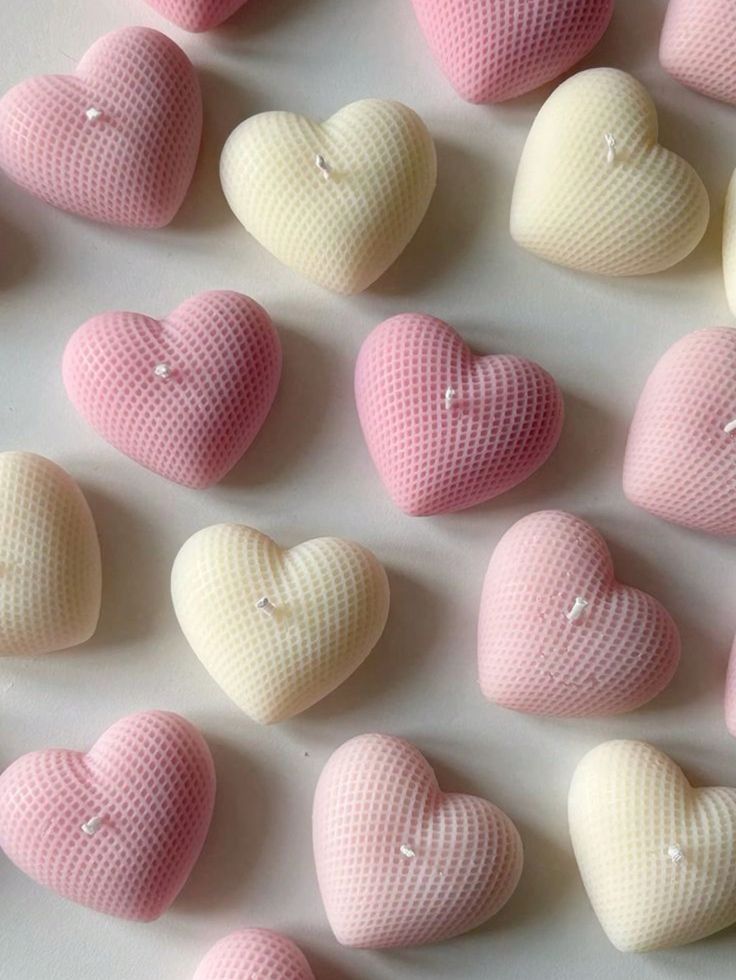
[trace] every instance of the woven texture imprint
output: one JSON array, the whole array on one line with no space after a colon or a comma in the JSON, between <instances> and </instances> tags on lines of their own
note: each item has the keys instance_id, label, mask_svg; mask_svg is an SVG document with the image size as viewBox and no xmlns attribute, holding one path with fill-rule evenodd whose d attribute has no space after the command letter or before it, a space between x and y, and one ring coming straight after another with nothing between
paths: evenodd
<instances>
[{"instance_id":1,"label":"woven texture imprint","mask_svg":"<svg viewBox=\"0 0 736 980\"><path fill-rule=\"evenodd\" d=\"M493 553L483 586L478 631L479 680L484 697L505 707L534 714L565 716L593 716L627 712L649 701L671 681L681 654L678 630L668 613L653 597L615 580L610 553L601 535L583 520L561 511L541 511L520 519L502 538Z\"/></svg>"},{"instance_id":2,"label":"woven texture imprint","mask_svg":"<svg viewBox=\"0 0 736 980\"><path fill-rule=\"evenodd\" d=\"M613 0L413 0L417 17L431 49L448 79L462 97L473 103L501 102L524 94L556 78L588 54L602 36L610 21L614 5Z\"/></svg>"},{"instance_id":3,"label":"woven texture imprint","mask_svg":"<svg viewBox=\"0 0 736 980\"><path fill-rule=\"evenodd\" d=\"M65 471L48 459L26 452L0 452L0 655L40 654L75 646L88 640L96 630L101 605L101 557L95 524L88 505L79 487Z\"/></svg>"},{"instance_id":4,"label":"woven texture imprint","mask_svg":"<svg viewBox=\"0 0 736 980\"><path fill-rule=\"evenodd\" d=\"M87 754L57 749L38 751L22 756L0 775L0 845L10 859L31 878L74 902L119 918L146 921L159 917L174 900L187 879L205 840L214 803L215 775L209 748L198 730L186 720L169 712L147 711L125 717L109 728Z\"/></svg>"},{"instance_id":5,"label":"woven texture imprint","mask_svg":"<svg viewBox=\"0 0 736 980\"><path fill-rule=\"evenodd\" d=\"M313 839L318 882L330 925L339 942L347 946L369 948L403 947L440 941L473 929L499 911L516 889L523 863L521 839L512 821L498 808L477 796L441 793L435 774L417 748L400 738L372 733L349 740L331 756L321 774L315 794L313 817Z\"/></svg>"},{"instance_id":6,"label":"woven texture imprint","mask_svg":"<svg viewBox=\"0 0 736 980\"><path fill-rule=\"evenodd\" d=\"M33 77L15 86L0 99L0 168L22 187L58 208L104 222L138 228L156 228L168 224L181 206L193 176L199 149L202 125L201 95L197 75L183 51L165 35L145 27L127 27L103 36L85 53L74 74Z\"/></svg>"},{"instance_id":7,"label":"woven texture imprint","mask_svg":"<svg viewBox=\"0 0 736 980\"><path fill-rule=\"evenodd\" d=\"M451 326L431 316L405 313L388 320L376 327L363 343L356 363L355 392L358 412L366 443L377 469L395 504L411 515L427 515L463 509L495 497L524 481L547 460L559 440L563 419L562 395L552 377L534 362L510 355L475 356Z\"/></svg>"},{"instance_id":8,"label":"woven texture imprint","mask_svg":"<svg viewBox=\"0 0 736 980\"><path fill-rule=\"evenodd\" d=\"M683 84L703 94L736 105L736 5L730 0L669 0L660 43L660 61L665 70Z\"/></svg>"},{"instance_id":9,"label":"woven texture imprint","mask_svg":"<svg viewBox=\"0 0 736 980\"><path fill-rule=\"evenodd\" d=\"M258 928L249 928L233 932L216 943L203 959L192 980L314 980L314 976L303 953L290 939L270 930Z\"/></svg>"},{"instance_id":10,"label":"woven texture imprint","mask_svg":"<svg viewBox=\"0 0 736 980\"><path fill-rule=\"evenodd\" d=\"M583 758L573 775L568 804L570 833L575 854L589 899L609 939L619 950L640 952L685 944L707 936L736 922L736 877L733 872L736 855L736 789L717 787L693 789L680 769L666 754L644 742L621 740L600 744Z\"/></svg>"},{"instance_id":11,"label":"woven texture imprint","mask_svg":"<svg viewBox=\"0 0 736 980\"><path fill-rule=\"evenodd\" d=\"M193 32L200 32L209 30L217 26L226 20L248 1L246 0L147 0L147 2L163 16L183 29Z\"/></svg>"}]
</instances>

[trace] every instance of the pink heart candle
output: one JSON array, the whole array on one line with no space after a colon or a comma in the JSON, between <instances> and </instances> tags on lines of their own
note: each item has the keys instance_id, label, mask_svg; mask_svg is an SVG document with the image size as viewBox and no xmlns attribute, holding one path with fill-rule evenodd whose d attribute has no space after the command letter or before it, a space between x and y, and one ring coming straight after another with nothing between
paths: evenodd
<instances>
[{"instance_id":1,"label":"pink heart candle","mask_svg":"<svg viewBox=\"0 0 736 980\"><path fill-rule=\"evenodd\" d=\"M578 517L560 511L542 511L523 518L508 530L495 549L483 585L478 632L478 659L480 687L486 698L504 707L533 714L578 717L615 714L630 711L649 701L667 686L676 670L680 653L679 633L669 614L652 596L616 581L610 553L600 533Z\"/></svg>"},{"instance_id":2,"label":"pink heart candle","mask_svg":"<svg viewBox=\"0 0 736 980\"><path fill-rule=\"evenodd\" d=\"M73 74L33 77L13 87L0 100L0 167L11 179L41 199L61 209L104 222L138 228L157 228L169 223L181 206L194 172L199 149L202 125L201 95L197 77L186 55L173 41L155 30L132 26L105 35L87 51Z\"/></svg>"},{"instance_id":3,"label":"pink heart candle","mask_svg":"<svg viewBox=\"0 0 736 980\"><path fill-rule=\"evenodd\" d=\"M216 943L202 960L192 980L314 980L314 975L303 953L290 939L270 930L258 928L248 928L231 933Z\"/></svg>"},{"instance_id":4,"label":"pink heart candle","mask_svg":"<svg viewBox=\"0 0 736 980\"><path fill-rule=\"evenodd\" d=\"M475 928L499 911L515 890L523 867L522 843L513 822L499 809L482 798L441 792L433 770L417 748L400 738L369 733L347 741L330 757L318 781L313 808L313 840L318 881L330 926L341 945L365 948L403 947L442 941Z\"/></svg>"},{"instance_id":5,"label":"pink heart candle","mask_svg":"<svg viewBox=\"0 0 736 980\"><path fill-rule=\"evenodd\" d=\"M413 0L415 12L431 49L441 68L459 94L468 101L475 103L500 102L522 95L560 76L588 54L605 32L613 12L614 0Z\"/></svg>"},{"instance_id":6,"label":"pink heart candle","mask_svg":"<svg viewBox=\"0 0 736 980\"><path fill-rule=\"evenodd\" d=\"M187 300L162 321L138 313L114 312L93 317L74 332L63 355L63 377L68 395L79 412L107 441L144 466L177 483L196 488L207 487L223 478L250 446L266 418L276 394L281 370L281 346L267 312L250 298L231 291L205 292Z\"/></svg>"},{"instance_id":7,"label":"pink heart candle","mask_svg":"<svg viewBox=\"0 0 736 980\"><path fill-rule=\"evenodd\" d=\"M147 0L147 2L163 16L176 25L190 32L201 32L209 30L219 25L235 13L248 0Z\"/></svg>"},{"instance_id":8,"label":"pink heart candle","mask_svg":"<svg viewBox=\"0 0 736 980\"><path fill-rule=\"evenodd\" d=\"M125 717L106 731L88 753L55 749L33 752L19 758L0 775L0 846L11 860L32 879L74 902L123 919L149 921L158 918L176 898L192 870L206 838L214 803L215 772L208 746L197 728L176 714L150 710Z\"/></svg>"},{"instance_id":9,"label":"pink heart candle","mask_svg":"<svg viewBox=\"0 0 736 980\"><path fill-rule=\"evenodd\" d=\"M362 345L356 365L355 388L357 408L366 443L381 478L396 505L410 515L428 515L464 509L497 496L525 480L547 460L559 440L563 418L563 398L552 377L534 362L510 355L476 356L449 325L429 315L406 314L393 317L376 327Z\"/></svg>"},{"instance_id":10,"label":"pink heart candle","mask_svg":"<svg viewBox=\"0 0 736 980\"><path fill-rule=\"evenodd\" d=\"M734 55L736 44L736 6L732 0L670 0L660 42L660 61L665 70L681 83L707 96L736 105L736 59Z\"/></svg>"}]
</instances>

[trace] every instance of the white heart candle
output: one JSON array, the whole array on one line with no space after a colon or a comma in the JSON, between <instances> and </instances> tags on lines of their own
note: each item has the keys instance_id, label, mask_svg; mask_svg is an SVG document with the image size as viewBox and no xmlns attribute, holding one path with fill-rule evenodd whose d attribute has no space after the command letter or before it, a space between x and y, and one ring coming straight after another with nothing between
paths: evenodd
<instances>
[{"instance_id":1,"label":"white heart candle","mask_svg":"<svg viewBox=\"0 0 736 980\"><path fill-rule=\"evenodd\" d=\"M619 950L639 952L690 943L736 923L736 878L733 867L736 844L736 789L720 787L694 788L674 761L653 746L637 741L618 740L601 744L587 754L577 766L570 787L568 808L570 832L574 851L588 896L607 936Z\"/></svg>"},{"instance_id":2,"label":"white heart candle","mask_svg":"<svg viewBox=\"0 0 736 980\"><path fill-rule=\"evenodd\" d=\"M709 201L704 185L689 163L658 144L657 110L644 87L630 75L612 68L599 68L581 72L561 84L542 106L530 130L518 169L511 207L511 235L519 245L554 263L592 273L614 276L639 275L661 271L685 258L701 240L709 219Z\"/></svg>"},{"instance_id":3,"label":"white heart candle","mask_svg":"<svg viewBox=\"0 0 736 980\"><path fill-rule=\"evenodd\" d=\"M414 235L428 207L436 182L436 155L432 138L418 114L398 102L369 99L348 105L322 124L289 112L266 112L247 119L229 136L221 157L221 182L230 207L249 233L282 262L323 286L340 293L357 293L367 288L394 262Z\"/></svg>"},{"instance_id":4,"label":"white heart candle","mask_svg":"<svg viewBox=\"0 0 736 980\"><path fill-rule=\"evenodd\" d=\"M48 459L26 452L4 452L0 457L0 655L37 654L59 650L86 642L94 633L100 612L101 592L101 559L95 524L88 505L79 487L65 471Z\"/></svg>"},{"instance_id":5,"label":"white heart candle","mask_svg":"<svg viewBox=\"0 0 736 980\"><path fill-rule=\"evenodd\" d=\"M174 608L182 629L196 655L228 696L251 718L263 724L275 723L300 713L331 692L359 666L380 638L388 616L389 588L385 571L372 553L358 544L334 537L314 539L286 550L258 531L242 525L222 524L200 530L183 545L173 565L171 586Z\"/></svg>"}]
</instances>

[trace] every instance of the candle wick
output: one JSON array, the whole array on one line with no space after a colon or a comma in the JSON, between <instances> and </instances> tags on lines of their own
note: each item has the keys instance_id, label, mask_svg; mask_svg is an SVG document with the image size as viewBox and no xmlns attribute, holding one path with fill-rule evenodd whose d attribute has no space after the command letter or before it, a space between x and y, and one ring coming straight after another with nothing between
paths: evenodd
<instances>
[{"instance_id":1,"label":"candle wick","mask_svg":"<svg viewBox=\"0 0 736 980\"><path fill-rule=\"evenodd\" d=\"M402 844L400 847L400 852L405 858L410 859L414 858L416 856L416 852L414 850L410 845L406 844Z\"/></svg>"},{"instance_id":2,"label":"candle wick","mask_svg":"<svg viewBox=\"0 0 736 980\"><path fill-rule=\"evenodd\" d=\"M82 832L91 837L95 835L102 825L104 820L103 816L94 816L81 825Z\"/></svg>"},{"instance_id":3,"label":"candle wick","mask_svg":"<svg viewBox=\"0 0 736 980\"><path fill-rule=\"evenodd\" d=\"M103 114L101 110L93 106L86 109L85 115L88 121L95 123Z\"/></svg>"},{"instance_id":4,"label":"candle wick","mask_svg":"<svg viewBox=\"0 0 736 980\"><path fill-rule=\"evenodd\" d=\"M456 390L452 387L448 386L444 393L444 407L446 411L450 410L452 406L457 394Z\"/></svg>"},{"instance_id":5,"label":"candle wick","mask_svg":"<svg viewBox=\"0 0 736 980\"><path fill-rule=\"evenodd\" d=\"M604 139L607 146L607 163L609 166L614 163L616 155L616 139L612 133L609 132L604 134Z\"/></svg>"},{"instance_id":6,"label":"candle wick","mask_svg":"<svg viewBox=\"0 0 736 980\"><path fill-rule=\"evenodd\" d=\"M328 162L326 160L324 156L320 154L316 154L315 159L315 164L322 174L323 177L326 181L331 179L332 169Z\"/></svg>"},{"instance_id":7,"label":"candle wick","mask_svg":"<svg viewBox=\"0 0 736 980\"><path fill-rule=\"evenodd\" d=\"M671 844L667 850L667 854L674 865L680 864L684 859L684 854L679 844Z\"/></svg>"},{"instance_id":8,"label":"candle wick","mask_svg":"<svg viewBox=\"0 0 736 980\"><path fill-rule=\"evenodd\" d=\"M736 418L723 427L723 431L728 434L732 433L736 428Z\"/></svg>"},{"instance_id":9,"label":"candle wick","mask_svg":"<svg viewBox=\"0 0 736 980\"><path fill-rule=\"evenodd\" d=\"M155 365L153 372L155 377L166 381L170 379L172 375L172 370L169 364L163 362Z\"/></svg>"},{"instance_id":10,"label":"candle wick","mask_svg":"<svg viewBox=\"0 0 736 980\"><path fill-rule=\"evenodd\" d=\"M565 614L569 622L576 622L582 617L589 604L588 600L579 596L575 598L574 603L570 611Z\"/></svg>"},{"instance_id":11,"label":"candle wick","mask_svg":"<svg viewBox=\"0 0 736 980\"><path fill-rule=\"evenodd\" d=\"M255 603L256 608L264 612L270 616L274 615L276 608L265 595Z\"/></svg>"}]
</instances>

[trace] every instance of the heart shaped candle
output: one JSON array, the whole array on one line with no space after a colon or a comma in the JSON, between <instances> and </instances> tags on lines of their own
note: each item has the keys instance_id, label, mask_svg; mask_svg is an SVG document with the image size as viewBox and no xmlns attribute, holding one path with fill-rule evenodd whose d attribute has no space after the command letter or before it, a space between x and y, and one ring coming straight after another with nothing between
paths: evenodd
<instances>
[{"instance_id":1,"label":"heart shaped candle","mask_svg":"<svg viewBox=\"0 0 736 980\"><path fill-rule=\"evenodd\" d=\"M475 928L499 911L515 890L523 867L522 843L514 824L500 809L483 799L468 795L443 793L428 762L414 746L400 738L369 733L349 740L332 755L320 776L314 800L313 837L318 882L329 922L338 941L345 946L368 948L403 947L441 941Z\"/></svg>"},{"instance_id":2,"label":"heart shaped candle","mask_svg":"<svg viewBox=\"0 0 736 980\"><path fill-rule=\"evenodd\" d=\"M87 753L55 749L25 754L0 774L0 845L12 862L33 879L74 902L123 919L150 921L160 916L175 899L192 870L207 834L214 802L215 774L208 746L196 728L178 715L157 710L130 715L110 727Z\"/></svg>"},{"instance_id":3,"label":"heart shaped candle","mask_svg":"<svg viewBox=\"0 0 736 980\"><path fill-rule=\"evenodd\" d=\"M685 944L702 938L736 923L736 878L733 872L733 856L736 837L736 789L719 787L693 788L677 765L665 754L644 742L620 740L600 744L583 758L575 771L569 794L569 824L573 847L588 896L608 938L619 950L639 952Z\"/></svg>"},{"instance_id":4,"label":"heart shaped candle","mask_svg":"<svg viewBox=\"0 0 736 980\"><path fill-rule=\"evenodd\" d=\"M497 496L526 479L546 461L558 442L563 420L563 399L552 377L533 362L510 355L476 356L450 326L434 317L418 314L405 314L391 318L375 328L362 345L356 365L355 390L358 413L369 450L382 479L397 506L413 516L461 510Z\"/></svg>"},{"instance_id":5,"label":"heart shaped candle","mask_svg":"<svg viewBox=\"0 0 736 980\"><path fill-rule=\"evenodd\" d=\"M0 166L15 182L52 205L92 219L129 227L156 228L170 223L182 203L194 173L202 129L201 95L197 77L186 55L173 41L155 30L131 26L103 36L86 52L73 75L38 76L13 87L0 101Z\"/></svg>"},{"instance_id":6,"label":"heart shaped candle","mask_svg":"<svg viewBox=\"0 0 736 980\"><path fill-rule=\"evenodd\" d=\"M264 112L245 121L230 134L221 158L221 182L230 207L247 230L278 259L320 285L340 293L357 293L367 288L396 260L414 235L425 214L436 184L436 156L433 141L422 120L410 109L397 102L368 99L348 105L322 124L288 112Z\"/></svg>"},{"instance_id":7,"label":"heart shaped candle","mask_svg":"<svg viewBox=\"0 0 736 980\"><path fill-rule=\"evenodd\" d=\"M665 70L683 84L707 96L736 105L736 62L733 56L736 43L736 8L731 0L669 0L660 45L660 61Z\"/></svg>"},{"instance_id":8,"label":"heart shaped candle","mask_svg":"<svg viewBox=\"0 0 736 980\"><path fill-rule=\"evenodd\" d=\"M624 465L624 492L633 503L668 521L716 534L736 535L736 499L733 492L733 475L736 464L736 330L724 327L700 330L686 336L673 345L657 363L642 392L629 433Z\"/></svg>"},{"instance_id":9,"label":"heart shaped candle","mask_svg":"<svg viewBox=\"0 0 736 980\"><path fill-rule=\"evenodd\" d=\"M270 930L258 928L248 928L231 933L215 944L202 961L192 980L314 980L314 975L304 955L296 945L286 937Z\"/></svg>"},{"instance_id":10,"label":"heart shaped candle","mask_svg":"<svg viewBox=\"0 0 736 980\"><path fill-rule=\"evenodd\" d=\"M335 689L363 662L382 634L388 614L389 588L385 571L371 552L357 544L337 538L318 538L284 551L264 534L242 525L221 524L198 531L182 546L172 569L172 594L175 611L184 634L201 662L228 696L251 718L263 724L275 723L302 712Z\"/></svg>"},{"instance_id":11,"label":"heart shaped candle","mask_svg":"<svg viewBox=\"0 0 736 980\"><path fill-rule=\"evenodd\" d=\"M526 93L566 72L595 46L607 28L613 11L613 0L413 0L415 12L432 51L449 80L462 97L473 103L501 102Z\"/></svg>"},{"instance_id":12,"label":"heart shaped candle","mask_svg":"<svg viewBox=\"0 0 736 980\"><path fill-rule=\"evenodd\" d=\"M209 30L217 26L226 20L248 1L246 0L147 0L147 2L163 16L176 25L190 32L201 32Z\"/></svg>"},{"instance_id":13,"label":"heart shaped candle","mask_svg":"<svg viewBox=\"0 0 736 980\"><path fill-rule=\"evenodd\" d=\"M614 69L602 68L581 72L561 84L543 105L529 133L517 173L511 208L511 235L518 244L550 262L592 273L614 276L640 275L662 271L684 259L701 240L709 219L709 201L704 185L689 163L659 145L656 108L644 87L630 75Z\"/></svg>"},{"instance_id":14,"label":"heart shaped candle","mask_svg":"<svg viewBox=\"0 0 736 980\"><path fill-rule=\"evenodd\" d=\"M98 622L101 600L101 564L99 544L92 514L80 489L67 473L48 459L26 452L0 452L0 655L35 654L59 650L83 643L93 635Z\"/></svg>"},{"instance_id":15,"label":"heart shaped candle","mask_svg":"<svg viewBox=\"0 0 736 980\"><path fill-rule=\"evenodd\" d=\"M505 707L534 714L578 717L615 714L632 710L652 699L669 683L677 667L680 651L679 633L669 614L652 596L616 581L612 561L605 541L593 527L573 515L557 511L539 511L520 520L503 536L492 556L483 587L478 632L479 683L486 698Z\"/></svg>"},{"instance_id":16,"label":"heart shaped candle","mask_svg":"<svg viewBox=\"0 0 736 980\"><path fill-rule=\"evenodd\" d=\"M206 487L221 480L252 443L268 413L278 388L281 366L281 344L266 312L254 300L233 291L216 291L196 295L160 322L142 314L123 312L105 313L86 322L73 334L64 353L63 376L68 395L80 414L110 443L141 464L171 480L192 487Z\"/></svg>"}]
</instances>

